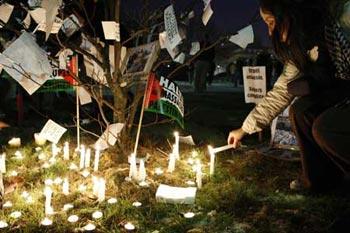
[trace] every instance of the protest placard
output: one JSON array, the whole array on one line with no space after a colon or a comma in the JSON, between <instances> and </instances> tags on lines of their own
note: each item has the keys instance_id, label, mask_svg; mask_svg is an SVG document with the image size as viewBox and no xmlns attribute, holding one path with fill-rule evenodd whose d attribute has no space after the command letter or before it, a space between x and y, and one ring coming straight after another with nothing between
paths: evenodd
<instances>
[{"instance_id":1,"label":"protest placard","mask_svg":"<svg viewBox=\"0 0 350 233\"><path fill-rule=\"evenodd\" d=\"M243 78L244 84L245 98L245 102L248 103L259 103L266 94L266 67L262 66L252 66L250 67L243 67Z\"/></svg>"},{"instance_id":2,"label":"protest placard","mask_svg":"<svg viewBox=\"0 0 350 233\"><path fill-rule=\"evenodd\" d=\"M174 49L181 41L182 40L178 29L178 26L174 9L173 5L169 5L164 11L164 20L165 30L167 34L167 38L169 43L169 47L170 49Z\"/></svg>"},{"instance_id":3,"label":"protest placard","mask_svg":"<svg viewBox=\"0 0 350 233\"><path fill-rule=\"evenodd\" d=\"M119 24L114 21L102 21L102 25L104 34L106 40L114 40L120 42L120 28Z\"/></svg>"},{"instance_id":4,"label":"protest placard","mask_svg":"<svg viewBox=\"0 0 350 233\"><path fill-rule=\"evenodd\" d=\"M53 143L55 143L57 144L59 140L60 140L62 136L67 130L67 129L63 127L51 120L48 120L44 127L43 128L40 133L40 137L44 138Z\"/></svg>"},{"instance_id":5,"label":"protest placard","mask_svg":"<svg viewBox=\"0 0 350 233\"><path fill-rule=\"evenodd\" d=\"M53 72L53 70L48 59L47 55L37 44L31 34L23 32L21 36L8 47L0 56L0 64L4 65L4 70L24 88L30 95L34 93L51 76Z\"/></svg>"}]
</instances>

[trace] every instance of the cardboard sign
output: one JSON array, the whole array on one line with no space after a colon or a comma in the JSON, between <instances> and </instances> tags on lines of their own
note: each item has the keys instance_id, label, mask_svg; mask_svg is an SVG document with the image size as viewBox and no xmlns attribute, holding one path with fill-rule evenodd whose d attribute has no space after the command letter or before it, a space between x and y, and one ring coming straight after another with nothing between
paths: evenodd
<instances>
[{"instance_id":1,"label":"cardboard sign","mask_svg":"<svg viewBox=\"0 0 350 233\"><path fill-rule=\"evenodd\" d=\"M114 21L102 21L102 25L104 33L104 35L106 40L114 40L120 42L120 25Z\"/></svg>"},{"instance_id":2,"label":"cardboard sign","mask_svg":"<svg viewBox=\"0 0 350 233\"><path fill-rule=\"evenodd\" d=\"M63 20L62 30L65 34L68 37L72 36L74 33L80 29L81 25L77 17L73 14Z\"/></svg>"},{"instance_id":3,"label":"cardboard sign","mask_svg":"<svg viewBox=\"0 0 350 233\"><path fill-rule=\"evenodd\" d=\"M0 5L0 20L5 23L7 23L10 18L14 8L14 6L6 3ZM2 28L2 26L0 23L0 28Z\"/></svg>"},{"instance_id":4,"label":"cardboard sign","mask_svg":"<svg viewBox=\"0 0 350 233\"><path fill-rule=\"evenodd\" d=\"M109 126L104 132L101 136L95 143L94 147L99 149L100 150L104 150L108 148L112 145L112 146L115 145L116 141L117 141L118 137L124 126L124 124L122 123L114 123L116 124L109 125Z\"/></svg>"},{"instance_id":5,"label":"cardboard sign","mask_svg":"<svg viewBox=\"0 0 350 233\"><path fill-rule=\"evenodd\" d=\"M40 137L44 138L53 143L55 143L57 144L59 140L60 140L62 136L67 130L67 129L63 127L51 120L48 120L44 127L43 128L40 133Z\"/></svg>"},{"instance_id":6,"label":"cardboard sign","mask_svg":"<svg viewBox=\"0 0 350 233\"><path fill-rule=\"evenodd\" d=\"M37 44L31 34L23 31L23 34L6 49L0 56L0 62L4 67L5 71L23 87L30 95L34 93L42 85L46 82L53 72L53 70L46 54Z\"/></svg>"},{"instance_id":7,"label":"cardboard sign","mask_svg":"<svg viewBox=\"0 0 350 233\"><path fill-rule=\"evenodd\" d=\"M230 37L229 41L239 46L244 49L250 44L254 42L254 33L252 25L250 25L238 31L238 34Z\"/></svg>"},{"instance_id":8,"label":"cardboard sign","mask_svg":"<svg viewBox=\"0 0 350 233\"><path fill-rule=\"evenodd\" d=\"M182 40L178 29L178 26L174 9L173 5L169 5L164 11L164 19L165 29L166 31L170 49L174 49L181 41Z\"/></svg>"},{"instance_id":9,"label":"cardboard sign","mask_svg":"<svg viewBox=\"0 0 350 233\"><path fill-rule=\"evenodd\" d=\"M255 67L243 67L243 73L245 96L245 102L248 103L258 103L263 99L266 94L266 67L262 66L257 66Z\"/></svg>"}]
</instances>

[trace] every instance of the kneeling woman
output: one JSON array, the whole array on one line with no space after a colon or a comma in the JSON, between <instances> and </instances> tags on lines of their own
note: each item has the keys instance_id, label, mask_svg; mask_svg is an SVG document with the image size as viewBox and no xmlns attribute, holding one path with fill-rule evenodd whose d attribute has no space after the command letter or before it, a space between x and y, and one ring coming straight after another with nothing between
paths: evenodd
<instances>
[{"instance_id":1,"label":"kneeling woman","mask_svg":"<svg viewBox=\"0 0 350 233\"><path fill-rule=\"evenodd\" d=\"M345 32L350 29L341 25L334 17L330 17L331 13L324 15L333 7L342 9L343 15L350 14L344 6L346 1L328 1L332 2L337 2L337 6L329 6L326 0L260 0L261 9L260 13L268 27L276 55L285 64L283 72L272 89L266 96L251 112L245 120L241 128L231 131L228 137L228 143L237 145L246 134L252 134L269 125L274 118L296 99L290 107L290 116L294 131L297 137L301 153L304 182L305 186L315 191L324 191L332 188L343 181L350 173L350 122L350 44Z\"/></svg>"}]
</instances>

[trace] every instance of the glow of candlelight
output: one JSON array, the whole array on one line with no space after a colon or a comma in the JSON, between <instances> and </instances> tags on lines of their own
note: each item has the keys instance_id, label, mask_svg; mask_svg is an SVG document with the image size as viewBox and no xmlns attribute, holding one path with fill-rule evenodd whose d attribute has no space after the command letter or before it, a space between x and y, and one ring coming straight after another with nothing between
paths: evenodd
<instances>
[{"instance_id":1,"label":"glow of candlelight","mask_svg":"<svg viewBox=\"0 0 350 233\"><path fill-rule=\"evenodd\" d=\"M67 220L69 221L67 222L73 223L77 222L79 219L80 218L76 215L70 215Z\"/></svg>"},{"instance_id":2,"label":"glow of candlelight","mask_svg":"<svg viewBox=\"0 0 350 233\"><path fill-rule=\"evenodd\" d=\"M102 218L103 214L101 211L96 211L92 214L92 218L97 219L98 219Z\"/></svg>"},{"instance_id":3,"label":"glow of candlelight","mask_svg":"<svg viewBox=\"0 0 350 233\"><path fill-rule=\"evenodd\" d=\"M52 225L53 221L50 219L46 217L41 221L41 225L46 226Z\"/></svg>"},{"instance_id":4,"label":"glow of candlelight","mask_svg":"<svg viewBox=\"0 0 350 233\"><path fill-rule=\"evenodd\" d=\"M131 223L129 222L125 224L124 227L126 230L131 231L135 230L135 226Z\"/></svg>"},{"instance_id":5,"label":"glow of candlelight","mask_svg":"<svg viewBox=\"0 0 350 233\"><path fill-rule=\"evenodd\" d=\"M64 205L63 208L64 211L67 211L75 207L74 206L74 205L70 203L68 203Z\"/></svg>"},{"instance_id":6,"label":"glow of candlelight","mask_svg":"<svg viewBox=\"0 0 350 233\"><path fill-rule=\"evenodd\" d=\"M109 204L113 204L117 203L117 199L115 198L112 198L108 199L107 203Z\"/></svg>"},{"instance_id":7,"label":"glow of candlelight","mask_svg":"<svg viewBox=\"0 0 350 233\"><path fill-rule=\"evenodd\" d=\"M146 176L146 171L145 166L144 159L140 159L140 162L138 176L139 182L145 182Z\"/></svg>"},{"instance_id":8,"label":"glow of candlelight","mask_svg":"<svg viewBox=\"0 0 350 233\"><path fill-rule=\"evenodd\" d=\"M34 137L36 145L41 146L42 146L46 143L46 139L39 134L41 133L34 133Z\"/></svg>"},{"instance_id":9,"label":"glow of candlelight","mask_svg":"<svg viewBox=\"0 0 350 233\"><path fill-rule=\"evenodd\" d=\"M96 229L96 226L94 224L90 223L86 225L82 228L87 231L92 231Z\"/></svg>"},{"instance_id":10,"label":"glow of candlelight","mask_svg":"<svg viewBox=\"0 0 350 233\"><path fill-rule=\"evenodd\" d=\"M137 207L143 206L142 205L142 203L137 201L138 202L134 202L133 201L132 206Z\"/></svg>"},{"instance_id":11,"label":"glow of candlelight","mask_svg":"<svg viewBox=\"0 0 350 233\"><path fill-rule=\"evenodd\" d=\"M3 229L8 227L8 223L4 221L0 221L0 229Z\"/></svg>"},{"instance_id":12,"label":"glow of candlelight","mask_svg":"<svg viewBox=\"0 0 350 233\"><path fill-rule=\"evenodd\" d=\"M188 219L191 218L192 218L196 215L192 212L188 212L184 214L184 217Z\"/></svg>"},{"instance_id":13,"label":"glow of candlelight","mask_svg":"<svg viewBox=\"0 0 350 233\"><path fill-rule=\"evenodd\" d=\"M163 170L162 169L158 167L158 168L155 169L154 173L159 176L163 174Z\"/></svg>"},{"instance_id":14,"label":"glow of candlelight","mask_svg":"<svg viewBox=\"0 0 350 233\"><path fill-rule=\"evenodd\" d=\"M11 218L15 218L16 219L21 217L22 215L22 213L18 211L15 211L11 213L10 216Z\"/></svg>"}]
</instances>

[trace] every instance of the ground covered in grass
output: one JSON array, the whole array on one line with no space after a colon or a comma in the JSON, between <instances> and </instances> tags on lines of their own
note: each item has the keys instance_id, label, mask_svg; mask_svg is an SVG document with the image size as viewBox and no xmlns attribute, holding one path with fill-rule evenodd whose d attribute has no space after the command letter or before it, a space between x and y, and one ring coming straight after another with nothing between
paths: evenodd
<instances>
[{"instance_id":1,"label":"ground covered in grass","mask_svg":"<svg viewBox=\"0 0 350 233\"><path fill-rule=\"evenodd\" d=\"M74 143L74 132L66 134L59 146L63 147L63 141L71 141L71 161L64 161L60 153L56 162L48 167L44 165L51 157L51 145L47 144L37 152L31 136L33 131L37 130L32 124L3 131L1 140L5 141L16 132L26 139L20 148L9 148L6 144L3 148L7 155L7 171L4 176L5 186L9 192L3 197L3 204L9 201L14 205L0 210L0 220L8 222L8 226L3 232L76 232L83 231L88 222L96 226L95 232L127 232L124 227L126 223L132 223L136 228L134 232L164 233L203 232L213 233L218 232L306 232L340 232L336 229L339 218L350 215L350 196L339 190L332 193L320 195L312 195L306 192L297 192L289 190L289 182L298 177L300 164L267 158L257 153L255 149L258 144L256 136L249 137L243 142L247 147L234 151L223 152L217 156L215 175L209 179L209 174L207 145L221 146L225 144L227 133L232 129L238 127L251 107L243 104L243 96L239 94L212 94L197 95L189 93L185 95L186 110L188 114L186 118L186 129L181 131L174 123L169 123L149 126L143 129L139 153L140 157L150 155L146 163L148 187L142 187L136 182L124 181L129 172L128 164L119 162L122 156L110 149L102 153L99 172L94 172L90 169L91 174L85 178L79 170L69 170L70 164L74 163L79 166L79 155L73 153ZM190 185L189 181L196 181L190 160L194 151L198 152L196 158L201 160L205 174L202 189L198 190L195 204L191 205L169 204L157 202L155 196L159 184L186 187ZM44 210L45 199L43 193L45 180L50 179L54 180L58 177L70 179L70 195L63 195L61 185L52 184L53 194L52 203L55 214L49 218L53 220L52 226L40 226L41 220L45 217ZM198 146L180 145L181 160L177 162L175 172L167 174L168 158L165 154L171 151L168 141L172 144L174 140L172 135L176 128L183 135L192 134ZM92 175L106 179L106 201L98 202L92 193ZM83 142L89 146L95 139L88 135L83 135ZM80 219L75 223L68 223L67 218L71 215L77 215ZM16 150L21 151L24 156L23 160L14 160ZM104 213L101 219L93 219L92 214L96 211ZM33 198L31 203L26 202L23 192L27 192ZM153 122L154 116L146 114L145 124ZM16 219L10 216L15 211L20 211L22 216ZM68 203L73 204L74 208L64 211L63 207ZM160 175L155 174L155 168L160 168L165 172ZM184 214L190 212L195 214L193 218L185 218ZM116 198L117 202L111 204L107 201L111 198ZM84 192L78 188L83 184L87 188ZM141 206L135 207L133 202L141 202ZM18 173L15 177L13 171ZM44 153L45 157L39 156Z\"/></svg>"}]
</instances>

